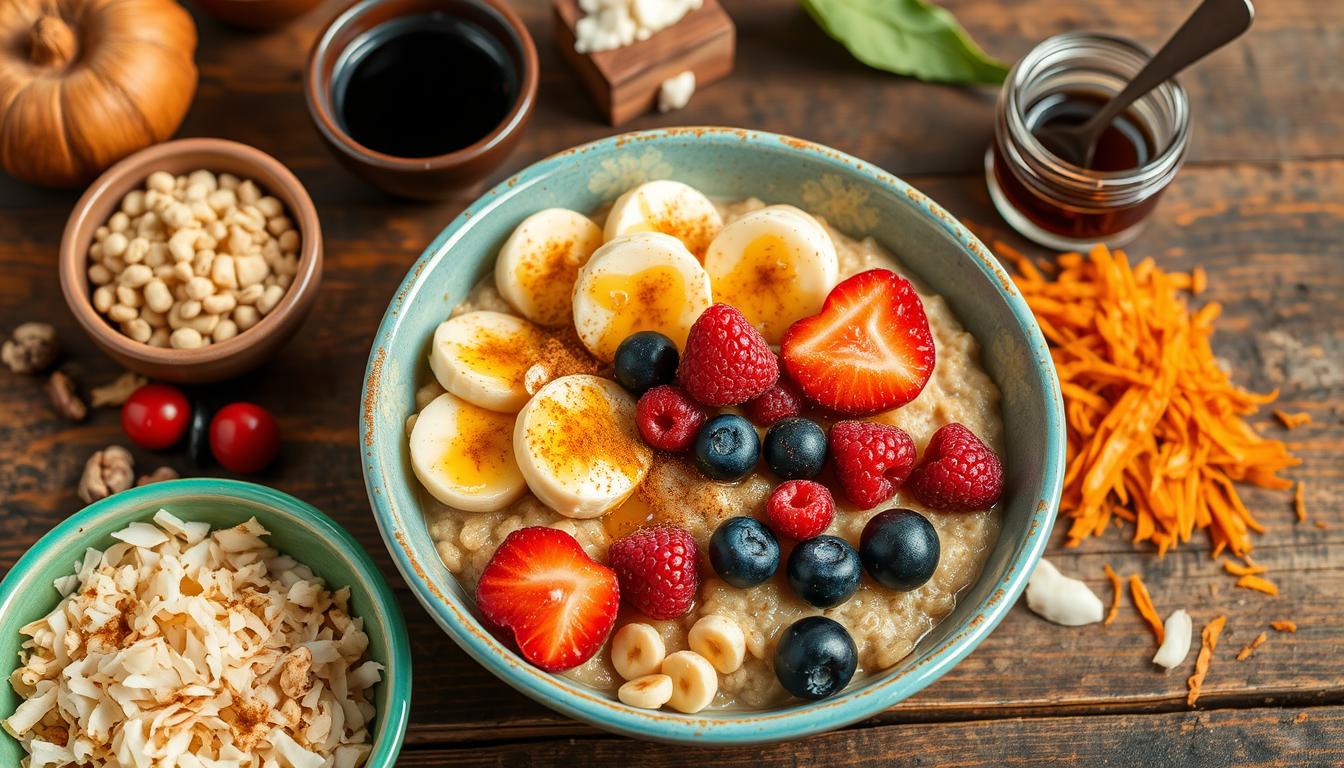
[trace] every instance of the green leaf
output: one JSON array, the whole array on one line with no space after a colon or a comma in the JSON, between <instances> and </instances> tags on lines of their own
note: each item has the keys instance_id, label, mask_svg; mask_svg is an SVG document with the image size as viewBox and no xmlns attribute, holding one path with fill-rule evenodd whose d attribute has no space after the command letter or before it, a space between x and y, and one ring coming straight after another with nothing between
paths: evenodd
<instances>
[{"instance_id":1,"label":"green leaf","mask_svg":"<svg viewBox=\"0 0 1344 768\"><path fill-rule=\"evenodd\" d=\"M840 42L860 61L872 67L929 81L952 83L999 84L1009 71L1004 64L986 54L970 37L949 11L921 0L801 0L803 6L828 35Z\"/></svg>"}]
</instances>

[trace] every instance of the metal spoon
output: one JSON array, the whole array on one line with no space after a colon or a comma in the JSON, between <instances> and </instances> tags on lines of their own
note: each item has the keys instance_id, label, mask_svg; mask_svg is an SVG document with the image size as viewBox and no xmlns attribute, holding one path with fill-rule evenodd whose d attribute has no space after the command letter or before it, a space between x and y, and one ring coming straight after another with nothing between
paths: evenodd
<instances>
[{"instance_id":1,"label":"metal spoon","mask_svg":"<svg viewBox=\"0 0 1344 768\"><path fill-rule=\"evenodd\" d=\"M1254 16L1254 8L1249 0L1204 0L1181 27L1120 93L1115 96L1088 120L1080 125L1062 125L1039 129L1036 138L1049 150L1061 159L1083 168L1090 167L1098 139L1112 121L1136 100L1208 54L1237 38L1249 28Z\"/></svg>"}]
</instances>

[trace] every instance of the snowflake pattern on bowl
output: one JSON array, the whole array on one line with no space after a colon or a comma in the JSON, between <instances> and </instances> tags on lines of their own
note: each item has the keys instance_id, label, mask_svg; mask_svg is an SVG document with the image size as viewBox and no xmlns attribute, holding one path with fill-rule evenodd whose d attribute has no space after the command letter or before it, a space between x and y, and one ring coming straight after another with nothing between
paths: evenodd
<instances>
[{"instance_id":1,"label":"snowflake pattern on bowl","mask_svg":"<svg viewBox=\"0 0 1344 768\"><path fill-rule=\"evenodd\" d=\"M654 149L647 149L638 154L631 152L601 162L599 171L590 176L587 187L590 192L601 196L605 199L613 199L634 186L648 181L667 178L673 174L673 167L664 160L662 153Z\"/></svg>"}]
</instances>

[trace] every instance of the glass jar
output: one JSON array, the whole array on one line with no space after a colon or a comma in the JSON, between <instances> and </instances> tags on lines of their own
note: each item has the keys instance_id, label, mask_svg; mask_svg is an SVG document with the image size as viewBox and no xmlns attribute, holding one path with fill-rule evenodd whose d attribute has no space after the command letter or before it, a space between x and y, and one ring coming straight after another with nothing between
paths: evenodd
<instances>
[{"instance_id":1,"label":"glass jar","mask_svg":"<svg viewBox=\"0 0 1344 768\"><path fill-rule=\"evenodd\" d=\"M984 159L990 197L1002 217L1023 236L1048 247L1074 251L1101 242L1113 247L1123 245L1138 235L1161 195L1183 163L1189 134L1189 111L1186 93L1175 80L1169 80L1136 101L1113 125L1124 122L1139 133L1133 138L1148 144L1135 167L1105 171L1082 168L1062 160L1044 147L1033 133L1066 101L1101 103L1118 93L1152 56L1134 42L1103 34L1069 33L1046 39L1017 63L1009 73L999 97L993 142Z\"/></svg>"}]
</instances>

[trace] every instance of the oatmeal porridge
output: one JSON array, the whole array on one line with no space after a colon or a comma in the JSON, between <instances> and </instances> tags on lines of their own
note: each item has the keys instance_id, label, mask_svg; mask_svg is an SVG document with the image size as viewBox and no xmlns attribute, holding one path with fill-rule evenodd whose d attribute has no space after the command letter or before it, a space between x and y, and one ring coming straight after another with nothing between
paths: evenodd
<instances>
[{"instance_id":1,"label":"oatmeal porridge","mask_svg":"<svg viewBox=\"0 0 1344 768\"><path fill-rule=\"evenodd\" d=\"M914 287L908 300L922 305L932 346L926 380L903 405L863 415L862 424L893 426L908 436L910 465L917 454L932 462L934 432L959 423L993 456L1002 455L1004 439L997 388L979 364L980 348L941 297L928 291L872 238L854 239L799 210L755 200L713 204L708 212L697 195L662 207L668 219L693 214L694 253L677 241L678 227L621 202L595 220L573 212L542 212L522 224L501 253L495 276L477 285L440 328L408 428L428 526L444 564L472 592L509 534L539 525L568 534L596 564L607 563L612 544L639 530L671 525L695 540L697 582L683 615L655 620L629 603L631 592L623 579L620 608L594 643L627 626L648 625L660 636L665 668L690 647L691 629L707 617L727 620L741 630L742 661L730 671L720 668L709 708L759 708L777 705L790 696L774 664L782 632L807 616L826 616L853 638L855 678L891 667L954 608L958 593L975 581L1000 529L997 496L972 510L935 493L912 493L904 475L876 503L855 503L841 459L831 456L814 480L836 491L823 533L846 541L855 569L866 525L882 510L902 508L918 512L936 533L931 574L914 589L892 589L865 572L855 589L830 608L802 598L792 582L795 541L781 534L774 574L749 587L734 586L708 561L716 531L733 517L767 518L767 503L781 480L766 459L748 455L749 468L736 483L709 480L702 451L656 451L642 441L632 396L611 380L618 346L633 333L655 328L684 354L698 318L715 302L736 306L774 352L785 346L779 377L804 379L789 356L790 326L803 317L831 311L831 288L874 270L891 271ZM599 690L628 699L607 642L562 674ZM641 284L617 285L599 263L622 238L640 239ZM802 388L801 415L827 430L845 411ZM726 413L744 425L751 403L703 408L713 426ZM566 445L567 458L524 456L541 429L553 454ZM600 429L572 423L584 407L613 415ZM550 254L546 269L518 260L519 252ZM745 224L759 218L784 233L759 235ZM736 263L714 267L715 249L732 248ZM790 282L821 281L793 294L780 293ZM835 257L816 264L809 242ZM577 284L571 295L540 286ZM575 406L581 389L590 405ZM658 230L674 237L638 234Z\"/></svg>"}]
</instances>

